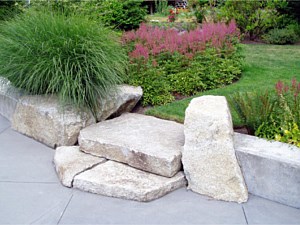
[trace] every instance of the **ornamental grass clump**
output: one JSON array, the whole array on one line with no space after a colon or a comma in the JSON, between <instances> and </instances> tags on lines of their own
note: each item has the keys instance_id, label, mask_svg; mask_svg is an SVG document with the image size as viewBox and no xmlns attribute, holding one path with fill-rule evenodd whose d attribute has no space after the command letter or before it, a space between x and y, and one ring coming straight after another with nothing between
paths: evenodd
<instances>
[{"instance_id":1,"label":"ornamental grass clump","mask_svg":"<svg viewBox=\"0 0 300 225\"><path fill-rule=\"evenodd\" d=\"M89 108L93 113L97 112L99 101L107 96L108 92L112 90L116 85L122 81L122 77L126 68L127 58L114 32L102 26L79 15L65 15L44 10L40 11L29 10L26 13L0 25L0 72L1 76L7 77L16 87L24 90L31 94L57 94L63 103L71 103L80 108L85 107Z\"/></svg>"}]
</instances>

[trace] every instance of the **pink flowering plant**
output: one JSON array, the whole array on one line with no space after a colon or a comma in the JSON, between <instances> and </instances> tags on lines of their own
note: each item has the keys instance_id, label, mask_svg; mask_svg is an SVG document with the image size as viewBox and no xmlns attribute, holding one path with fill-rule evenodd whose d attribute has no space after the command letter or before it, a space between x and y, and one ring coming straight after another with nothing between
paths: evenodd
<instances>
[{"instance_id":1,"label":"pink flowering plant","mask_svg":"<svg viewBox=\"0 0 300 225\"><path fill-rule=\"evenodd\" d=\"M206 23L197 29L186 32L180 32L175 29L166 29L142 24L138 30L127 32L123 35L122 40L127 49L130 60L130 66L128 80L127 82L134 85L140 85L144 88L146 96L148 94L149 98L144 97L143 102L144 105L158 105L167 103L174 100L174 96L181 95L188 96L204 90L215 88L229 84L238 79L241 73L241 58L238 51L237 45L239 42L239 32L234 21L232 21L228 24L222 23ZM156 93L147 93L147 89L155 90Z\"/></svg>"}]
</instances>

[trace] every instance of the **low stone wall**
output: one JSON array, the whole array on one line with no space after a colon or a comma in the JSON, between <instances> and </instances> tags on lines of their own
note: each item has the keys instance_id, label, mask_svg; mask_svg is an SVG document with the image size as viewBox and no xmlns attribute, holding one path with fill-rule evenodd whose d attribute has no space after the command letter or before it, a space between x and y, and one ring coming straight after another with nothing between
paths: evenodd
<instances>
[{"instance_id":1,"label":"low stone wall","mask_svg":"<svg viewBox=\"0 0 300 225\"><path fill-rule=\"evenodd\" d=\"M0 77L0 114L10 121L11 121L13 115L15 111L17 104L19 100L22 95L22 92L13 87L8 80L2 77Z\"/></svg>"},{"instance_id":2,"label":"low stone wall","mask_svg":"<svg viewBox=\"0 0 300 225\"><path fill-rule=\"evenodd\" d=\"M300 208L300 149L294 146L279 142L273 141L269 141L259 138L247 135L235 133L234 141L237 158L240 164L249 193L274 201L297 208Z\"/></svg>"}]
</instances>

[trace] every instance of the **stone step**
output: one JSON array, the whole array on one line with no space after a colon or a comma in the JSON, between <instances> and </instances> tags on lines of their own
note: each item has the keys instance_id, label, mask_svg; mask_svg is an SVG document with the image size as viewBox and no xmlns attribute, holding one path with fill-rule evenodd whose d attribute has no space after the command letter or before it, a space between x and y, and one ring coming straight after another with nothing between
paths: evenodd
<instances>
[{"instance_id":1,"label":"stone step","mask_svg":"<svg viewBox=\"0 0 300 225\"><path fill-rule=\"evenodd\" d=\"M133 168L124 164L112 161L108 161L80 174L76 176L73 183L73 187L83 191L86 191L111 197L116 197L125 199L145 202L153 200L163 196L170 192L186 185L186 181L182 172L177 173L173 178L167 178Z\"/></svg>"},{"instance_id":2,"label":"stone step","mask_svg":"<svg viewBox=\"0 0 300 225\"><path fill-rule=\"evenodd\" d=\"M98 157L97 157L87 154L84 153L79 150L79 146L61 146L63 147L58 147L55 152L54 159L55 168L59 178L63 185L68 187L72 187L72 183L75 176L81 173L86 170L91 168L98 164L106 162L106 159Z\"/></svg>"},{"instance_id":3,"label":"stone step","mask_svg":"<svg viewBox=\"0 0 300 225\"><path fill-rule=\"evenodd\" d=\"M184 142L183 125L175 122L163 120L154 117L131 113L127 113L117 118L92 125L80 131L79 140L80 149L84 152L116 161L125 163L133 167L156 174L168 177L174 176L181 169L181 153Z\"/></svg>"}]
</instances>

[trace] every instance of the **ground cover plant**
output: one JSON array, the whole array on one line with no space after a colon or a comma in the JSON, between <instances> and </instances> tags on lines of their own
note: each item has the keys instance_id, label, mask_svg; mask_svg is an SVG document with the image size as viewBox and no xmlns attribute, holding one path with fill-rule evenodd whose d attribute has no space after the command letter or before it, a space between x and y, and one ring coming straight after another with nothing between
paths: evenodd
<instances>
[{"instance_id":1,"label":"ground cover plant","mask_svg":"<svg viewBox=\"0 0 300 225\"><path fill-rule=\"evenodd\" d=\"M16 18L1 24L0 33L0 74L6 77L18 88L20 88L32 94L57 94L63 102L70 102L76 106L81 107L87 107L94 112L98 109L99 99L105 98L108 92L121 82L127 63L127 57L122 48L114 32L98 24L79 15L66 15L46 10L29 10Z\"/></svg>"},{"instance_id":2,"label":"ground cover plant","mask_svg":"<svg viewBox=\"0 0 300 225\"><path fill-rule=\"evenodd\" d=\"M266 45L254 44L252 45L242 45L242 53L245 57L245 60L243 68L242 77L236 82L228 86L199 93L195 96L208 95L219 95L226 96L228 100L234 93L241 92L253 92L254 90L263 91L267 90L271 91L274 90L274 85L280 80L284 82L289 83L292 78L296 77L298 81L300 78L300 67L299 63L300 59L300 45L290 46L284 46ZM158 106L146 111L146 114L168 119L175 120L183 123L185 110L190 102L191 98L185 99L171 103L164 106ZM233 109L232 112L234 126L242 126L243 123Z\"/></svg>"},{"instance_id":3,"label":"ground cover plant","mask_svg":"<svg viewBox=\"0 0 300 225\"><path fill-rule=\"evenodd\" d=\"M229 24L221 23L205 23L201 28L188 32L180 33L173 29L162 29L158 27L148 26L144 24L136 31L127 32L123 36L123 43L126 45L130 60L128 75L126 82L132 85L139 85L143 87L144 95L142 101L143 105L158 105L165 104L174 100L176 95L191 95L201 91L211 89L229 84L238 79L241 73L241 58L238 54L236 44L238 43L239 33L234 22Z\"/></svg>"}]
</instances>

